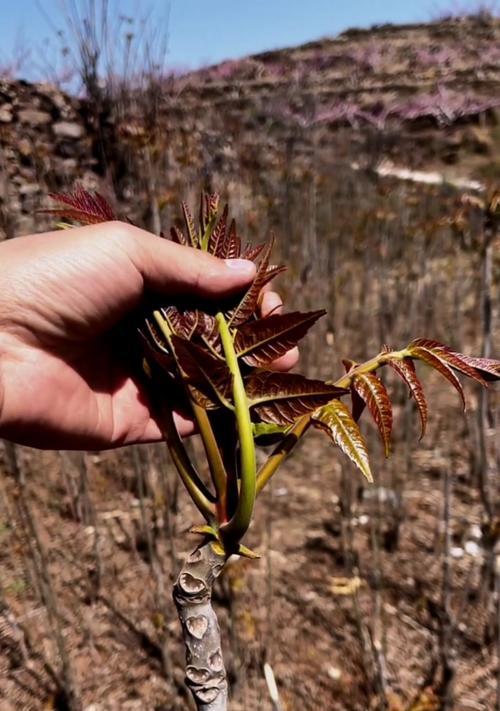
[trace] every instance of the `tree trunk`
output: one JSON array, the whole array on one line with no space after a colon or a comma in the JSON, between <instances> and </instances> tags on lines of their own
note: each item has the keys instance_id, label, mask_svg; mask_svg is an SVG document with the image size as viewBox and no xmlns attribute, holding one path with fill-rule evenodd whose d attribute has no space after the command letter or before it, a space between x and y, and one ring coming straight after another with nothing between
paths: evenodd
<instances>
[{"instance_id":1,"label":"tree trunk","mask_svg":"<svg viewBox=\"0 0 500 711\"><path fill-rule=\"evenodd\" d=\"M214 582L221 572L227 559L225 555L218 552L211 543L206 543L192 553L187 559L174 585L173 596L181 623L186 651L186 683L194 698L198 711L226 711L228 692L226 674L222 653L218 621L211 603L212 590Z\"/></svg>"}]
</instances>

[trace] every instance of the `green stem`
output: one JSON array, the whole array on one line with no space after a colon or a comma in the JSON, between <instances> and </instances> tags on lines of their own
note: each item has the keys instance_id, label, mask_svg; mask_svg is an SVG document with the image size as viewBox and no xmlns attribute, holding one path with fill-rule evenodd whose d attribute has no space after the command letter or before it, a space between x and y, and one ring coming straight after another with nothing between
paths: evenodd
<instances>
[{"instance_id":1,"label":"green stem","mask_svg":"<svg viewBox=\"0 0 500 711\"><path fill-rule=\"evenodd\" d=\"M227 474L219 447L217 443L209 417L207 413L201 406L194 402L191 403L193 411L203 443L212 479L216 492L216 504L219 522L222 523L225 519L226 504Z\"/></svg>"},{"instance_id":2,"label":"green stem","mask_svg":"<svg viewBox=\"0 0 500 711\"><path fill-rule=\"evenodd\" d=\"M238 543L246 532L251 522L256 494L256 458L252 427L247 397L236 354L232 337L223 314L219 313L216 317L225 358L233 379L233 396L240 450L240 487L238 503L236 510L230 521L221 527L221 533L225 539L233 545Z\"/></svg>"},{"instance_id":3,"label":"green stem","mask_svg":"<svg viewBox=\"0 0 500 711\"><path fill-rule=\"evenodd\" d=\"M177 431L171 410L166 407L162 407L162 422L164 426L164 433L167 444L174 463L183 482L194 503L207 522L212 522L215 517L215 508L212 495L201 480L188 456Z\"/></svg>"},{"instance_id":4,"label":"green stem","mask_svg":"<svg viewBox=\"0 0 500 711\"><path fill-rule=\"evenodd\" d=\"M266 484L286 458L310 426L311 416L305 415L298 420L284 439L275 449L260 469L257 475L256 489L258 495Z\"/></svg>"},{"instance_id":5,"label":"green stem","mask_svg":"<svg viewBox=\"0 0 500 711\"><path fill-rule=\"evenodd\" d=\"M281 443L277 446L273 452L262 466L257 474L256 490L258 495L259 494L310 426L311 422L311 415L305 415L295 422L293 427ZM358 365L352 370L337 380L331 383L338 387L349 388L353 377L365 373L371 372L384 365L390 359L396 359L401 360L409 354L405 349L400 351L382 352L373 358Z\"/></svg>"},{"instance_id":6,"label":"green stem","mask_svg":"<svg viewBox=\"0 0 500 711\"><path fill-rule=\"evenodd\" d=\"M205 486L189 458L176 429L172 414L169 408L163 406L162 411L165 428L165 437L173 460L183 482L197 507L207 521L213 521L215 513L214 497ZM154 317L157 324L168 343L172 352L171 339L172 332L167 321L159 311L154 311ZM205 439L203 435L210 436L204 422L200 423L197 417L200 413L194 412L205 446ZM211 461L207 451L207 458ZM211 432L210 422L208 424Z\"/></svg>"},{"instance_id":7,"label":"green stem","mask_svg":"<svg viewBox=\"0 0 500 711\"><path fill-rule=\"evenodd\" d=\"M371 372L384 365L385 365L388 360L401 360L410 354L404 349L400 351L383 352L372 358L362 363L356 365L353 369L337 380L331 383L332 384L338 387L349 388L353 377Z\"/></svg>"}]
</instances>

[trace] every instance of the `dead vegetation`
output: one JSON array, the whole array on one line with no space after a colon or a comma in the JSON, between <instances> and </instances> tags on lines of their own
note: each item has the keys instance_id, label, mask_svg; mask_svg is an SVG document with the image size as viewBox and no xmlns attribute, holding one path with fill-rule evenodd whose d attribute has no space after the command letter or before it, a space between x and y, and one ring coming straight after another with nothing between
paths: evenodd
<instances>
[{"instance_id":1,"label":"dead vegetation","mask_svg":"<svg viewBox=\"0 0 500 711\"><path fill-rule=\"evenodd\" d=\"M318 437L285 466L266 495L247 542L263 555L260 561L235 560L221 579L214 596L223 629L235 710L275 711L262 670L266 661L276 676L281 710L489 711L500 706L498 537L500 532L498 394L491 391L481 400L477 388L467 386L468 413L462 417L458 398L431 375L424 382L435 403L425 440L417 447L417 418L403 388L394 381L395 456L386 463L371 426L364 426L374 457L375 486L370 487ZM329 317L308 342L301 361L310 377L330 377L334 363L347 355L362 359L386 343L394 345L425 334L465 352L499 355L499 238L488 227L484 202L466 200L450 186L429 186L379 177L372 169L388 147L406 165L443 166L450 137L484 128L495 112L445 131L433 125L406 130L362 131L361 125L311 128L306 122L282 119L290 87L280 90L231 75L223 85L196 76L168 96L162 132L154 136L136 123L131 134L107 144L114 149L125 141L125 157L110 153L101 181L131 215L151 227L171 225L179 197L192 200L203 182L232 201L242 234L257 242L273 228L290 273L279 283L289 309L327 308ZM168 591L192 541L187 532L193 522L192 511L161 446L101 454L43 453L3 444L0 483L0 694L3 709L170 710L190 707L184 691L182 649L174 607ZM372 34L348 33L341 43L351 46L381 42L399 52L398 37L423 35L425 28L382 29ZM466 35L487 48L499 27L485 23ZM10 211L7 198L1 218L13 237L21 208ZM464 34L455 25L432 29L436 42L452 33L459 43ZM18 149L4 133L2 147L14 165ZM459 166L474 164L474 153L461 146ZM315 98L304 91L304 105L314 118L318 109ZM272 95L282 118L261 111ZM396 96L407 96L398 82L387 83ZM494 149L484 157L484 166L495 165ZM366 83L373 74L363 67L358 80ZM297 55L319 51L320 45L297 50ZM60 187L42 170L48 188ZM104 163L92 164L93 180ZM408 146L421 145L422 151L409 154ZM38 216L37 228L47 225L46 218ZM451 58L457 83L462 76ZM142 172L149 153L150 174ZM272 66L273 56L258 59Z\"/></svg>"}]
</instances>

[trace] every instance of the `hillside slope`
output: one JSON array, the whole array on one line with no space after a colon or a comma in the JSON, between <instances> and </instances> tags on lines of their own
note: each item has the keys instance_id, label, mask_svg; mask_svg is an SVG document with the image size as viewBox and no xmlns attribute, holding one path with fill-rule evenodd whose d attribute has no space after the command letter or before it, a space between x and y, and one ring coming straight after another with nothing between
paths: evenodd
<instances>
[{"instance_id":1,"label":"hillside slope","mask_svg":"<svg viewBox=\"0 0 500 711\"><path fill-rule=\"evenodd\" d=\"M265 141L269 129L282 139L284 131L316 129L323 145L336 144L336 135L342 134L342 155L354 147L374 157L389 155L400 162L417 166L454 165L470 174L490 176L498 169L500 86L500 19L468 18L430 24L376 27L366 30L350 30L333 39L323 39L297 47L267 52L235 61L230 61L189 74L177 82L177 95L169 97L170 109L200 118L214 130L223 130L231 137L236 123L239 140L248 132Z\"/></svg>"},{"instance_id":2,"label":"hillside slope","mask_svg":"<svg viewBox=\"0 0 500 711\"><path fill-rule=\"evenodd\" d=\"M159 83L150 93L132 92L103 103L69 97L53 87L0 79L0 228L5 236L32 229L35 210L46 205L47 192L72 186L77 179L115 194L126 210L147 225L156 228L150 218L155 191L162 206L175 204L178 192L220 175L224 185L245 175L251 182L280 183L293 173L298 176L352 166L374 168L382 164L386 175L395 167L437 171L448 178L475 178L486 182L500 178L500 19L473 18L423 25L386 26L363 30L350 30L333 39L323 39L297 47L267 52L235 61L229 61Z\"/></svg>"}]
</instances>

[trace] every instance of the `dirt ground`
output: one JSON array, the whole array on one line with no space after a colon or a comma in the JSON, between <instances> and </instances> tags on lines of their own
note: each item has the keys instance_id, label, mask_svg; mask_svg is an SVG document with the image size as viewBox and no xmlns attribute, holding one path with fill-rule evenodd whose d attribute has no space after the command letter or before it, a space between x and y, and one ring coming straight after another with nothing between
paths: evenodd
<instances>
[{"instance_id":1,"label":"dirt ground","mask_svg":"<svg viewBox=\"0 0 500 711\"><path fill-rule=\"evenodd\" d=\"M324 438L315 433L275 479L271 490L264 493L247 543L261 554L259 562L237 559L230 563L214 596L225 639L234 710L272 709L261 668L266 660L274 670L284 710L438 709L442 644L446 646L454 673L452 708L458 711L495 708L497 669L497 608L486 569L488 556L482 508L463 447L473 418L443 418L434 416L425 445L416 449L399 438L391 463L376 462L377 484L369 489ZM196 519L183 491L179 491L177 509L166 522L164 501L143 497L143 512L133 484L130 452L85 456L92 514L86 513L87 523L74 521L67 477L76 481L79 455L36 454L18 449L17 458L26 475L28 505L39 540L37 545L19 503L19 487L10 475L2 476L1 576L4 601L0 628L2 645L0 688L2 710L64 708L52 676L61 674L61 647L66 651L74 685L86 711L125 709L179 709L191 707L182 690L182 647L169 589L174 569L171 563L172 546L179 561L196 540L186 531ZM155 562L162 562L161 585L154 583L143 523L155 530ZM155 480L162 451L152 447L147 465L140 459L149 481ZM443 494L446 483L451 487L449 541L443 529ZM51 616L40 601L56 594ZM447 410L458 413L458 402L443 396ZM45 559L51 580L35 569ZM443 601L443 579L449 580L448 599ZM441 455L451 440L452 459ZM442 639L449 615L448 641ZM3 472L13 464L4 457ZM405 417L401 407L396 419Z\"/></svg>"},{"instance_id":2,"label":"dirt ground","mask_svg":"<svg viewBox=\"0 0 500 711\"><path fill-rule=\"evenodd\" d=\"M491 711L500 708L498 519L498 388L490 399L492 417L487 430L488 468L478 468L477 424L478 390L467 385L468 414L462 415L458 397L438 375L426 375L424 382L431 410L427 436L418 444L418 417L401 384L388 377L394 404L394 456L385 462L373 427L364 422L376 483L369 487L325 437L311 433L261 496L246 544L262 555L258 561L232 560L215 589L214 603L220 619L234 711L274 711L262 670L266 661L275 673L283 711ZM193 707L183 687L183 649L170 589L183 558L198 542L188 529L199 522L161 446L99 454L37 452L5 445L0 455L0 711L81 709L87 711L178 711ZM302 358L303 372L327 378L344 357L367 358L385 343L401 347L412 337L437 338L469 352L481 352L479 241L472 231L460 240L446 222L457 206L445 185L441 191L388 185L360 173L306 173L297 157L285 186L265 174L259 183L233 183L234 203L248 217L242 232L251 238L277 228L281 255L291 267L280 287L290 308L328 308L329 315L308 339ZM491 517L479 493L480 471L490 476ZM494 257L493 320L499 323L499 261ZM493 330L493 353L500 357L499 328Z\"/></svg>"}]
</instances>

